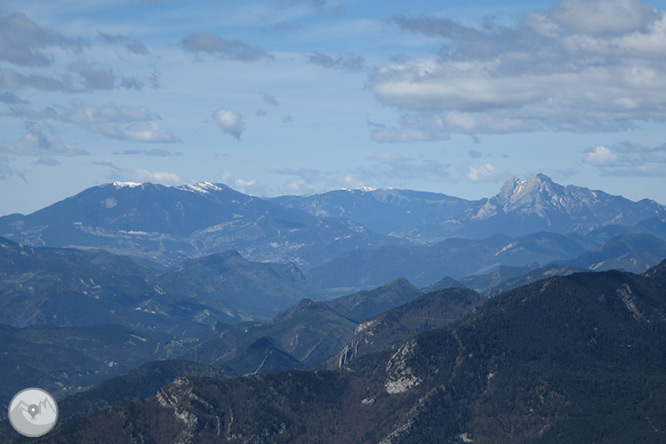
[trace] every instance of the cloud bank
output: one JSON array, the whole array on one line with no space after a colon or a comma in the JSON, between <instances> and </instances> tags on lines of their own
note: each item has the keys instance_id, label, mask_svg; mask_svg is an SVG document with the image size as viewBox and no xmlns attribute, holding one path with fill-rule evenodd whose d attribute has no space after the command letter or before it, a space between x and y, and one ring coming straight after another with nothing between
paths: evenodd
<instances>
[{"instance_id":1,"label":"cloud bank","mask_svg":"<svg viewBox=\"0 0 666 444\"><path fill-rule=\"evenodd\" d=\"M422 140L423 135L430 140L442 140L442 133L489 134L542 131L594 132L632 129L647 121L666 121L666 77L660 73L666 72L666 15L638 0L563 0L547 14L530 13L515 26L506 26L488 21L473 27L442 17L394 17L389 22L402 31L440 39L441 46L437 54L382 66L370 77L370 88L379 101L411 116L408 121L403 118L397 131L375 133L375 140Z\"/></svg>"},{"instance_id":2,"label":"cloud bank","mask_svg":"<svg viewBox=\"0 0 666 444\"><path fill-rule=\"evenodd\" d=\"M13 116L18 117L27 117L38 120L50 120L64 122L76 125L87 130L115 139L152 143L172 143L180 141L177 137L162 129L156 121L160 119L159 115L152 113L144 107L120 107L114 104L110 104L103 106L94 106L86 104L79 100L75 100L70 108L60 107L48 107L36 112L18 108L13 110Z\"/></svg>"},{"instance_id":3,"label":"cloud bank","mask_svg":"<svg viewBox=\"0 0 666 444\"><path fill-rule=\"evenodd\" d=\"M649 147L639 144L628 142L624 142L608 146L598 146L585 152L581 160L585 164L595 167L599 170L600 174L608 176L634 176L638 177L645 176L666 176L666 144L654 147Z\"/></svg>"}]
</instances>

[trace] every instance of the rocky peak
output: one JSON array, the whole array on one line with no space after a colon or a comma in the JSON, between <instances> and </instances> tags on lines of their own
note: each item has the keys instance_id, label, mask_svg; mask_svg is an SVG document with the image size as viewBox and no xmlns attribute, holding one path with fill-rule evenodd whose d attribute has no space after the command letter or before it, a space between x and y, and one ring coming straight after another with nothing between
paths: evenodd
<instances>
[{"instance_id":1,"label":"rocky peak","mask_svg":"<svg viewBox=\"0 0 666 444\"><path fill-rule=\"evenodd\" d=\"M506 210L517 204L521 205L547 201L552 200L553 197L563 194L563 186L554 183L549 177L540 173L530 175L527 179L522 180L512 177L507 180L502 186L498 195L494 198L497 204L504 206Z\"/></svg>"},{"instance_id":2,"label":"rocky peak","mask_svg":"<svg viewBox=\"0 0 666 444\"><path fill-rule=\"evenodd\" d=\"M523 180L512 176L504 182L498 194L489 199L477 210L472 219L485 219L501 213L508 213L525 210L529 213L535 213L540 214L544 206L551 205L561 207L563 201L562 197L565 193L564 187L555 183L546 175L540 173L536 173Z\"/></svg>"}]
</instances>

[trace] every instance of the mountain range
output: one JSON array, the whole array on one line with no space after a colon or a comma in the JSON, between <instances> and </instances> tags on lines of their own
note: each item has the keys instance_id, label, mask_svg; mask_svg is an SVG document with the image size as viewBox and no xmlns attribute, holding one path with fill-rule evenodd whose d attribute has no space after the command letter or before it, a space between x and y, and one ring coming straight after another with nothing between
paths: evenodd
<instances>
[{"instance_id":1,"label":"mountain range","mask_svg":"<svg viewBox=\"0 0 666 444\"><path fill-rule=\"evenodd\" d=\"M95 441L132 443L149 442L402 443L448 443L463 442L511 444L663 442L666 425L666 378L663 369L666 364L666 300L662 289L666 286L666 261L641 275L615 271L577 274L550 278L497 295L462 319L443 328L424 332L391 351L362 356L338 371L293 371L231 379L195 375L176 378L152 396L116 405L91 416L57 424L55 431L37 442L56 443Z\"/></svg>"},{"instance_id":2,"label":"mountain range","mask_svg":"<svg viewBox=\"0 0 666 444\"><path fill-rule=\"evenodd\" d=\"M175 334L189 330L204 329L216 322L236 323L248 319L269 319L280 311L306 297L318 298L319 293L307 283L298 269L292 264L279 264L251 262L232 251L191 259L165 270L158 270L147 267L132 257L116 255L108 252L24 246L0 237L0 293L0 321L19 328L32 325L75 326L118 324L137 329Z\"/></svg>"},{"instance_id":3,"label":"mountain range","mask_svg":"<svg viewBox=\"0 0 666 444\"><path fill-rule=\"evenodd\" d=\"M349 251L392 245L427 245L455 237L481 239L500 234L512 237L519 237L541 231L563 234L576 233L585 234L609 226L616 230L637 231L659 236L666 234L666 209L656 202L645 199L638 202L581 187L559 185L543 174L534 174L523 180L510 178L493 197L471 201L436 193L389 189L365 190L341 190L307 196L286 196L264 199L237 192L222 184L203 183L178 187L117 182L94 187L28 215L14 214L0 217L0 236L32 246L99 248L122 254L130 254L156 261L164 265L173 265L185 259L228 250L237 250L246 258L253 261L292 262L306 271Z\"/></svg>"},{"instance_id":4,"label":"mountain range","mask_svg":"<svg viewBox=\"0 0 666 444\"><path fill-rule=\"evenodd\" d=\"M253 373L260 367L263 373L294 368L315 368L327 366L326 361L337 354L353 336L361 321L374 317L394 308L409 303L423 293L403 278L369 291L364 291L327 301L316 302L310 299L304 299L297 304L280 313L267 323L246 323L235 325L216 325L212 327L209 335L203 336L197 345L181 356L182 358L221 368L228 368L240 374ZM451 310L449 318L461 317L461 313Z\"/></svg>"},{"instance_id":5,"label":"mountain range","mask_svg":"<svg viewBox=\"0 0 666 444\"><path fill-rule=\"evenodd\" d=\"M307 297L317 298L319 294L305 279L294 265L249 262L233 251L187 260L169 269L149 267L134 258L101 251L24 246L0 237L0 351L3 380L0 395L7 403L12 394L24 387L39 386L59 396L85 388L151 360L177 357L198 344L213 325L242 323L247 320L269 320L281 311Z\"/></svg>"},{"instance_id":6,"label":"mountain range","mask_svg":"<svg viewBox=\"0 0 666 444\"><path fill-rule=\"evenodd\" d=\"M5 268L1 282L6 295L16 295L5 303L6 312L14 316L15 327L0 324L0 353L12 357L2 363L6 382L2 392L7 396L24 386L40 386L59 396L77 391L151 360L181 358L207 365L229 376L250 373L269 373L286 369L326 367L326 362L337 354L352 337L360 322L411 301L423 292L402 278L373 290L319 302L306 298L264 322L244 321L224 315L216 306L239 297L244 300L264 297L266 313L282 290L289 290L292 297L302 296L302 275L294 275L289 265L250 263L233 251L189 260L166 271L154 271L139 268L130 258L117 256L110 253L48 248L23 247L5 240L4 259L10 266ZM117 263L132 266L141 285L126 285L125 268L105 268ZM454 303L443 318L456 319L466 311ZM204 312L176 309L166 312L166 307L196 307ZM81 304L80 297L85 301L91 296L91 306ZM141 297L152 298L137 305ZM292 277L299 285L290 287ZM287 272L287 278L282 278L279 272ZM105 267L98 264L102 256Z\"/></svg>"},{"instance_id":7,"label":"mountain range","mask_svg":"<svg viewBox=\"0 0 666 444\"><path fill-rule=\"evenodd\" d=\"M167 265L172 265L185 259L228 250L237 250L250 260L293 262L299 264L321 263L338 254L360 246L382 245L396 240L369 232L363 227L349 220L316 218L305 213L287 209L269 201L237 192L222 184L201 183L189 186L171 187L147 183L139 184L115 182L90 188L78 194L26 216L15 214L0 218L0 235L15 241L34 246L101 248L117 253L139 256Z\"/></svg>"},{"instance_id":8,"label":"mountain range","mask_svg":"<svg viewBox=\"0 0 666 444\"><path fill-rule=\"evenodd\" d=\"M463 237L484 238L498 233L510 236L520 236L539 231L550 231L560 233L578 232L584 233L609 225L633 226L643 220L656 217L663 219L666 215L666 209L656 202L646 199L636 202L600 191L571 185L563 186L552 181L547 175L533 174L524 180L509 178L502 186L497 195L476 201L470 201L441 194L392 189L342 190L306 196L285 196L271 199L284 206L301 210L315 216L349 218L376 232L421 243L432 243L451 237Z\"/></svg>"},{"instance_id":9,"label":"mountain range","mask_svg":"<svg viewBox=\"0 0 666 444\"><path fill-rule=\"evenodd\" d=\"M499 234L480 240L472 239L452 238L428 246L386 246L375 249L357 249L344 254L320 266L313 268L306 272L307 279L315 286L331 293L339 291L352 291L358 288L371 288L399 277L404 277L417 286L425 286L433 283L448 275L457 278L470 275L487 273L502 265L524 266L533 263L546 263L571 259L587 253L586 244L575 238L551 232L539 232L516 238L512 238Z\"/></svg>"},{"instance_id":10,"label":"mountain range","mask_svg":"<svg viewBox=\"0 0 666 444\"><path fill-rule=\"evenodd\" d=\"M197 442L522 443L661 442L666 425L665 333L666 243L666 208L651 200L636 202L595 190L558 184L537 173L524 180L509 178L497 195L475 202L436 193L391 189L337 190L321 194L264 199L239 193L222 184L203 183L175 188L150 184L116 183L97 186L31 214L0 216L0 314L0 369L4 375L3 400L25 386L40 386L54 393L62 407L61 422L39 442ZM0 441L16 438L7 421L0 421Z\"/></svg>"},{"instance_id":11,"label":"mountain range","mask_svg":"<svg viewBox=\"0 0 666 444\"><path fill-rule=\"evenodd\" d=\"M428 246L386 246L374 249L357 249L344 254L320 266L310 269L306 274L308 281L321 290L331 295L373 287L402 276L420 287L432 285L443 277L454 278L462 286L467 286L463 280L472 276L489 275L515 269L513 278L526 273L531 269L553 265L601 271L612 269L619 269L640 273L655 265L666 256L666 240L647 234L629 232L611 239L597 246L578 235L563 235L551 232L538 232L515 238L497 235L481 240L453 238ZM494 285L484 285L477 282L471 287L483 292L490 290ZM495 284L505 281L498 275Z\"/></svg>"}]
</instances>

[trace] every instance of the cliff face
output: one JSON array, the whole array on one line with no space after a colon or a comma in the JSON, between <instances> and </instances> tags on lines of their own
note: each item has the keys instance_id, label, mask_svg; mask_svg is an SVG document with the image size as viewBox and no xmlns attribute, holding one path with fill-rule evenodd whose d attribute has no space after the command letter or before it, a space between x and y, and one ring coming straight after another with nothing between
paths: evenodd
<instances>
[{"instance_id":1,"label":"cliff face","mask_svg":"<svg viewBox=\"0 0 666 444\"><path fill-rule=\"evenodd\" d=\"M361 323L357 327L354 335L331 362L340 367L348 364L360 356L389 349L395 349L412 337L422 332L443 327L459 319L484 302L486 298L471 290L458 288L437 291L421 296L408 303Z\"/></svg>"},{"instance_id":2,"label":"cliff face","mask_svg":"<svg viewBox=\"0 0 666 444\"><path fill-rule=\"evenodd\" d=\"M156 399L162 407L172 410L174 417L182 423L182 429L172 442L175 444L189 444L195 441L194 434L198 425L199 419L192 409L188 409L188 405L193 401L198 402L207 407L212 406L193 392L193 382L185 378L177 378L174 382L160 390L157 394Z\"/></svg>"}]
</instances>

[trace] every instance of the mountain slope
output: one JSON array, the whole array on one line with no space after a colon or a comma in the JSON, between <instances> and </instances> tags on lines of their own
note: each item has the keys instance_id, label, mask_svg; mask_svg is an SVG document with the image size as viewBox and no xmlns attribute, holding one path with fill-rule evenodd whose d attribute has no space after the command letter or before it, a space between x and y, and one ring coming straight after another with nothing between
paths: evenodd
<instances>
[{"instance_id":1,"label":"mountain slope","mask_svg":"<svg viewBox=\"0 0 666 444\"><path fill-rule=\"evenodd\" d=\"M258 352L259 347L275 355L289 355L289 359L280 359L281 364L275 368L300 368L306 365L313 365L335 354L353 334L356 323L328 307L325 303L304 299L296 305L280 313L270 321L262 324L243 324L232 326L214 326L211 338L202 341L182 357L186 359L216 366L228 366L245 372L259 368L268 369L260 365L265 355L264 351ZM244 355L251 348L253 359ZM234 363L241 359L244 364L240 367Z\"/></svg>"},{"instance_id":2,"label":"mountain slope","mask_svg":"<svg viewBox=\"0 0 666 444\"><path fill-rule=\"evenodd\" d=\"M367 290L337 298L324 302L329 307L344 316L357 322L365 320L398 306L409 302L423 293L404 278L399 278L389 283L381 286L372 290Z\"/></svg>"},{"instance_id":3,"label":"mountain slope","mask_svg":"<svg viewBox=\"0 0 666 444\"><path fill-rule=\"evenodd\" d=\"M186 299L213 307L232 316L240 316L248 319L257 318L269 318L304 298L320 298L319 292L308 284L298 268L292 264L260 263L248 261L235 251L229 251L184 261L158 276L154 281L158 286L166 290L171 298Z\"/></svg>"},{"instance_id":4,"label":"mountain slope","mask_svg":"<svg viewBox=\"0 0 666 444\"><path fill-rule=\"evenodd\" d=\"M164 351L159 340L142 332L136 332L124 327L109 325L86 327L35 327L19 329L0 324L0 372L2 376L2 383L0 387L0 396L4 408L15 393L26 387L42 387L57 396L98 383L105 379L127 371L149 360L162 358Z\"/></svg>"},{"instance_id":5,"label":"mountain slope","mask_svg":"<svg viewBox=\"0 0 666 444\"><path fill-rule=\"evenodd\" d=\"M134 329L165 332L176 335L200 331L215 322L237 323L242 319L269 319L278 312L306 297L318 297L319 293L305 281L300 271L294 265L250 262L235 252L226 252L186 261L163 272L148 268L134 258L116 255L103 251L86 251L67 249L26 247L0 237L0 322L19 327L40 324L56 326L114 324L124 325Z\"/></svg>"},{"instance_id":6,"label":"mountain slope","mask_svg":"<svg viewBox=\"0 0 666 444\"><path fill-rule=\"evenodd\" d=\"M130 184L117 182L90 188L29 215L11 215L0 218L0 236L35 246L102 248L119 253L138 255L155 260L163 264L172 265L184 259L227 250L237 250L250 259L265 261L294 262L300 264L318 264L338 254L354 248L385 244L390 239L369 232L363 227L348 220L316 218L300 211L289 210L269 201L237 192L222 184L201 183L189 186L171 187L149 184Z\"/></svg>"},{"instance_id":7,"label":"mountain slope","mask_svg":"<svg viewBox=\"0 0 666 444\"><path fill-rule=\"evenodd\" d=\"M449 239L430 246L387 246L372 250L357 250L346 253L321 266L313 268L306 273L307 278L314 286L331 291L341 287L345 289L374 287L402 276L420 288L438 281L444 276L458 277L487 273L500 265L525 266L534 263L547 263L558 260L572 259L588 252L580 241L574 238L551 232L539 232L513 239L499 234L482 240L466 239Z\"/></svg>"},{"instance_id":8,"label":"mountain slope","mask_svg":"<svg viewBox=\"0 0 666 444\"><path fill-rule=\"evenodd\" d=\"M338 372L290 372L229 380L194 377L182 378L161 389L157 397L118 407L74 424L63 424L41 442L64 442L78 436L93 440L104 435L106 429L117 431L107 442L177 442L190 440L199 442L358 443L444 443L471 442L484 444L617 443L662 443L666 426L666 376L662 370L666 364L666 267L665 263L641 276L616 271L555 277L516 289L488 301L474 314L444 329L429 331L409 341L392 354L369 355Z\"/></svg>"},{"instance_id":9,"label":"mountain slope","mask_svg":"<svg viewBox=\"0 0 666 444\"><path fill-rule=\"evenodd\" d=\"M566 262L566 264L596 271L615 269L640 273L657 264L666 257L666 241L648 234L628 233L611 239L595 250L578 258Z\"/></svg>"},{"instance_id":10,"label":"mountain slope","mask_svg":"<svg viewBox=\"0 0 666 444\"><path fill-rule=\"evenodd\" d=\"M266 337L261 337L249 345L239 350L235 358L224 362L224 366L232 370L238 375L255 374L261 373L266 374L273 373L289 369L298 369L303 367L302 363L288 353L282 350L275 345L272 340Z\"/></svg>"},{"instance_id":11,"label":"mountain slope","mask_svg":"<svg viewBox=\"0 0 666 444\"><path fill-rule=\"evenodd\" d=\"M486 298L471 290L459 288L434 291L418 297L412 301L381 314L358 325L354 335L337 355L328 362L334 367L342 367L361 356L397 347L418 334L429 330L441 328L461 318L483 303Z\"/></svg>"},{"instance_id":12,"label":"mountain slope","mask_svg":"<svg viewBox=\"0 0 666 444\"><path fill-rule=\"evenodd\" d=\"M431 237L422 227L438 225L443 221L453 220L462 215L464 211L473 207L475 202L441 194L389 188L387 189L366 189L338 190L306 196L281 196L270 200L288 208L294 208L318 217L329 217L351 219L377 233L407 238L419 242L429 242L441 240L451 234L453 227L447 231L440 228L441 233Z\"/></svg>"},{"instance_id":13,"label":"mountain slope","mask_svg":"<svg viewBox=\"0 0 666 444\"><path fill-rule=\"evenodd\" d=\"M451 329L426 333L405 347L397 364L406 365L420 384L438 387L407 421L410 425L394 442L422 442L434 436L450 437L464 435L477 442L514 443L660 442L664 436L658 431L666 422L666 410L658 399L666 395L666 378L661 369L665 363L666 303L662 290L666 276L644 277L614 271L602 273L585 273L553 278L514 290L492 299L475 315ZM447 372L433 373L434 368L447 368ZM448 348L452 354L443 353Z\"/></svg>"},{"instance_id":14,"label":"mountain slope","mask_svg":"<svg viewBox=\"0 0 666 444\"><path fill-rule=\"evenodd\" d=\"M0 292L3 296L0 302L0 322L19 327L40 324L58 326L79 325L118 324L141 330L180 331L196 328L200 323L194 319L208 307L193 301L186 306L164 301L160 290L151 283L155 272L130 257L114 255L103 251L82 251L66 249L24 247L0 237ZM213 309L210 313L229 318ZM167 320L165 316L172 316L173 320ZM176 318L180 325L173 325Z\"/></svg>"}]
</instances>

